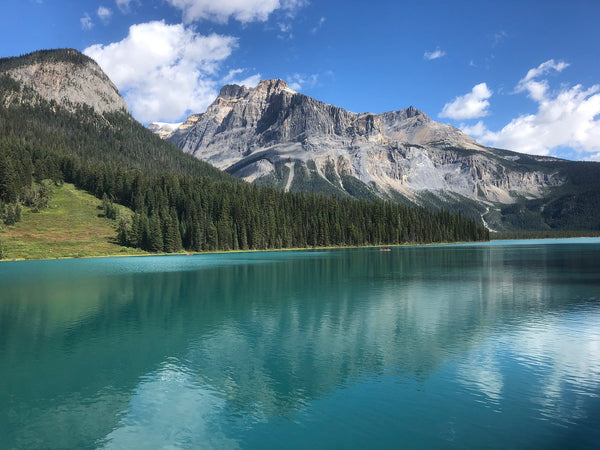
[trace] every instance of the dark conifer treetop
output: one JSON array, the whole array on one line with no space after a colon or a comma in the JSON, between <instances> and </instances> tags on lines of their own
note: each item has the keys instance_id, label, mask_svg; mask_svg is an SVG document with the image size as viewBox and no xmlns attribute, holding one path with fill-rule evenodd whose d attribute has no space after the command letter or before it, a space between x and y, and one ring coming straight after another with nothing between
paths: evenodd
<instances>
[{"instance_id":1,"label":"dark conifer treetop","mask_svg":"<svg viewBox=\"0 0 600 450\"><path fill-rule=\"evenodd\" d=\"M37 63L68 62L77 65L82 65L86 63L95 63L94 60L77 50L76 49L63 49L41 50L16 57L8 57L0 58L0 71L6 71L15 68L29 65Z\"/></svg>"}]
</instances>

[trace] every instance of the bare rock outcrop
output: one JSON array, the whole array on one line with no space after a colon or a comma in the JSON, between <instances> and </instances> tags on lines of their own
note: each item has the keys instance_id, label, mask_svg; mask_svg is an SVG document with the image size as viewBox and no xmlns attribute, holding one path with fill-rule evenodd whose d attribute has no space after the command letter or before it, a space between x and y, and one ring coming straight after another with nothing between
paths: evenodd
<instances>
[{"instance_id":1,"label":"bare rock outcrop","mask_svg":"<svg viewBox=\"0 0 600 450\"><path fill-rule=\"evenodd\" d=\"M16 58L5 58L0 60L0 71L34 92L43 99L74 111L78 106L85 105L90 107L100 114L111 112L129 112L126 102L119 93L117 88L102 70L96 62L76 50L70 49L41 51ZM21 98L11 98L10 101L24 101L22 95ZM27 101L33 100L28 97Z\"/></svg>"},{"instance_id":2,"label":"bare rock outcrop","mask_svg":"<svg viewBox=\"0 0 600 450\"><path fill-rule=\"evenodd\" d=\"M217 98L204 113L192 115L166 138L186 152L252 182L272 183L288 189L345 193L355 196L374 195L385 198L395 198L398 194L418 203L424 193L446 198L451 194L488 204L495 203L509 204L520 198L534 198L542 196L545 188L560 184L563 179L553 174L519 166L517 154L485 147L453 126L436 122L414 107L379 114L351 112L293 91L283 80L264 80L254 88L231 85L224 86Z\"/></svg>"}]
</instances>

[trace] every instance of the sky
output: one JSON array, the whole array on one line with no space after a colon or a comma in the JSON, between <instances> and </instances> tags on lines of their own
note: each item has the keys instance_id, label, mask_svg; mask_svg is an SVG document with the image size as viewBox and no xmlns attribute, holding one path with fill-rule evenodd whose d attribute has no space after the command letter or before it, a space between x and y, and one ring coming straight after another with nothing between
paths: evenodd
<instances>
[{"instance_id":1,"label":"sky","mask_svg":"<svg viewBox=\"0 0 600 450\"><path fill-rule=\"evenodd\" d=\"M123 94L135 118L146 125L152 121L181 122L190 114L204 111L225 84L256 85L260 79L282 78L298 92L355 112L379 113L414 106L435 120L456 126L486 145L534 154L556 156L571 160L600 160L600 0L407 1L375 0L366 1L319 0L0 0L0 56L16 56L40 49L76 48L96 60Z\"/></svg>"}]
</instances>

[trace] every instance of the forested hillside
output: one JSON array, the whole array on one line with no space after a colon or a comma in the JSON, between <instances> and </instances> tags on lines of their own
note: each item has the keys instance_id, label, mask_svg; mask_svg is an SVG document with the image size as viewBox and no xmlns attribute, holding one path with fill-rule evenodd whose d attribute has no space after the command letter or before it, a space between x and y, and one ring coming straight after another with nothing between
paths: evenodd
<instances>
[{"instance_id":1,"label":"forested hillside","mask_svg":"<svg viewBox=\"0 0 600 450\"><path fill-rule=\"evenodd\" d=\"M285 193L272 188L253 186L238 180L186 154L152 134L127 114L119 112L98 114L90 107L78 104L73 113L53 102L48 102L22 84L0 73L0 210L5 221L10 214L12 221L19 205L39 194L43 179L57 183L70 182L104 200L106 213L118 220L119 241L124 244L153 251L255 249L341 245L389 244L411 242L465 241L487 239L488 232L471 221L445 212L431 213L384 201L340 200L319 195ZM129 206L135 213L132 220L117 215L112 202Z\"/></svg>"}]
</instances>

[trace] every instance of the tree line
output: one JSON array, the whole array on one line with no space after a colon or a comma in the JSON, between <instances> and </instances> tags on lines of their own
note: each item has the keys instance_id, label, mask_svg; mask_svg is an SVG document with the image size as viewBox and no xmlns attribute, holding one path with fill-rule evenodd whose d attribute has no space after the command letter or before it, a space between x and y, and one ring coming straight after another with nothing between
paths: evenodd
<instances>
[{"instance_id":1,"label":"tree line","mask_svg":"<svg viewBox=\"0 0 600 450\"><path fill-rule=\"evenodd\" d=\"M22 90L29 97L28 101L10 103L8 107L0 106L0 202L4 210L13 210L23 204L43 206L49 197L47 180L57 183L70 182L102 199L106 215L117 220L117 236L121 244L159 252L248 249L259 249L321 246L386 244L484 240L489 238L488 232L472 220L445 212L433 213L382 200L369 201L337 198L305 193L288 193L269 187L250 185L188 155L152 134L128 115L121 113L98 115L91 108L81 107L77 113L72 113ZM0 76L0 100L14 92L14 80ZM133 217L119 215L115 204L125 205L134 211Z\"/></svg>"}]
</instances>

